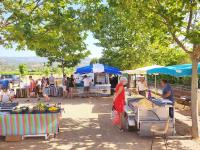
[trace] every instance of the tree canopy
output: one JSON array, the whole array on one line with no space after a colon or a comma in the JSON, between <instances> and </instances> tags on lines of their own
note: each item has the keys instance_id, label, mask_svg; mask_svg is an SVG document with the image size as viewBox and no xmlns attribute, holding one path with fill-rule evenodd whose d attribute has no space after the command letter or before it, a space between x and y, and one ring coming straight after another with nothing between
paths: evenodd
<instances>
[{"instance_id":1,"label":"tree canopy","mask_svg":"<svg viewBox=\"0 0 200 150\"><path fill-rule=\"evenodd\" d=\"M17 44L17 49L21 50L26 49L36 51L36 54L49 58L50 62L55 61L61 62L61 59L68 66L74 66L78 64L80 60L87 56L89 53L86 49L84 41L86 37L85 29L80 19L80 8L74 6L76 2L71 0L72 1L64 0L52 0L54 1L46 0L31 0L27 1L23 0L5 0L0 5L0 26L1 44L6 47L12 47L13 43Z\"/></svg>"},{"instance_id":2,"label":"tree canopy","mask_svg":"<svg viewBox=\"0 0 200 150\"><path fill-rule=\"evenodd\" d=\"M103 57L100 59L105 63L119 67L122 69L132 69L140 66L156 64L165 65L171 65L175 64L180 63L190 62L185 53L181 49L182 47L173 42L175 36L171 36L171 32L166 24L164 24L162 18L161 18L163 14L169 17L174 15L174 20L169 24L172 26L180 24L176 27L171 27L175 31L180 33L177 34L177 38L181 36L189 37L182 33L185 30L181 28L186 24L189 11L190 3L182 1L178 1L175 4L174 1L164 2L166 1L161 1L163 6L159 6L155 0L140 1L124 0L107 0L107 3L99 3L99 6L94 5L94 7L88 6L88 12L94 12L93 15L99 17L94 17L93 24L94 24L92 28L95 36L99 41L98 45L104 47L103 53ZM195 30L195 33L198 32L198 27L192 28L190 24L190 30ZM196 10L193 17L199 17ZM184 43L192 40L185 38ZM194 5L193 9L197 10L197 6ZM165 13L165 11L169 11L170 14ZM198 40L192 39L196 42ZM159 10L161 9L167 9L165 10ZM184 12L180 12L181 9ZM175 16L178 14L180 16Z\"/></svg>"}]
</instances>

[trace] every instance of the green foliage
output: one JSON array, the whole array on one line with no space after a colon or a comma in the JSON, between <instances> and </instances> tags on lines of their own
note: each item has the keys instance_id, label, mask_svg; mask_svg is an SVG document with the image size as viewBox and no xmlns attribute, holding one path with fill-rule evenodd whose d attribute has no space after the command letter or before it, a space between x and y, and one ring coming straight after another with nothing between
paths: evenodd
<instances>
[{"instance_id":1,"label":"green foliage","mask_svg":"<svg viewBox=\"0 0 200 150\"><path fill-rule=\"evenodd\" d=\"M50 75L51 71L50 67L45 66L43 70L43 74L47 77Z\"/></svg>"},{"instance_id":2,"label":"green foliage","mask_svg":"<svg viewBox=\"0 0 200 150\"><path fill-rule=\"evenodd\" d=\"M48 57L50 62L58 62L63 63L67 67L71 67L77 65L82 58L86 57L89 53L86 49L84 42L86 36L85 31L85 27L82 23L80 18L82 14L81 13L81 9L74 6L78 1L54 0L55 1L32 0L27 1L17 0L7 0L1 2L0 7L0 26L1 44L5 47L10 47L13 43L17 43L17 49L27 49L35 51L40 56Z\"/></svg>"},{"instance_id":3,"label":"green foliage","mask_svg":"<svg viewBox=\"0 0 200 150\"><path fill-rule=\"evenodd\" d=\"M99 59L97 58L92 58L90 62L90 65L99 63Z\"/></svg>"},{"instance_id":4,"label":"green foliage","mask_svg":"<svg viewBox=\"0 0 200 150\"><path fill-rule=\"evenodd\" d=\"M22 77L26 75L28 73L28 69L26 64L20 64L18 68L19 68L19 73Z\"/></svg>"},{"instance_id":5,"label":"green foliage","mask_svg":"<svg viewBox=\"0 0 200 150\"><path fill-rule=\"evenodd\" d=\"M166 65L170 65L190 62L186 54L181 49L188 53L192 51L193 44L198 44L199 40L199 30L200 24L199 5L194 1L185 1L179 0L175 2L171 0L166 1L162 0L111 0L107 0L106 4L96 2L96 3L87 7L89 13L99 17L93 17L92 25L92 29L96 38L101 42L97 43L104 48L103 56L99 61L104 63L119 67L122 69L132 69L143 66L155 64ZM191 18L189 17L191 9L193 14Z\"/></svg>"}]
</instances>

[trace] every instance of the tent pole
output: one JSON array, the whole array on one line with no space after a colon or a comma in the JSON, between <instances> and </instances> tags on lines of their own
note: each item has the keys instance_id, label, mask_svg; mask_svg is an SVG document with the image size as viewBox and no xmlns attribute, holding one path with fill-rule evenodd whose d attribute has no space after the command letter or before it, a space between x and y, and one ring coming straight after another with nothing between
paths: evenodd
<instances>
[{"instance_id":1,"label":"tent pole","mask_svg":"<svg viewBox=\"0 0 200 150\"><path fill-rule=\"evenodd\" d=\"M155 94L157 98L158 89L157 88L157 82L156 73L155 76L155 84L154 86L155 90Z\"/></svg>"}]
</instances>

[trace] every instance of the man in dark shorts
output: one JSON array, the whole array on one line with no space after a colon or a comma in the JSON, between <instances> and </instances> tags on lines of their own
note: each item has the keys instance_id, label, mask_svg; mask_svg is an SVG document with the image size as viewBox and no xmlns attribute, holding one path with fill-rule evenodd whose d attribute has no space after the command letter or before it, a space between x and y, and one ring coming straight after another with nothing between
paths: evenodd
<instances>
[{"instance_id":1,"label":"man in dark shorts","mask_svg":"<svg viewBox=\"0 0 200 150\"><path fill-rule=\"evenodd\" d=\"M68 79L69 83L68 82L69 90L69 97L72 98L73 96L73 90L75 86L75 82L74 77L72 74L70 79L69 77L69 81Z\"/></svg>"},{"instance_id":2,"label":"man in dark shorts","mask_svg":"<svg viewBox=\"0 0 200 150\"><path fill-rule=\"evenodd\" d=\"M174 96L173 91L170 85L167 80L163 79L161 81L161 85L163 89L162 92L162 98L170 100L173 104L174 106ZM171 107L169 109L169 115L172 119L174 116L174 109L175 108Z\"/></svg>"}]
</instances>

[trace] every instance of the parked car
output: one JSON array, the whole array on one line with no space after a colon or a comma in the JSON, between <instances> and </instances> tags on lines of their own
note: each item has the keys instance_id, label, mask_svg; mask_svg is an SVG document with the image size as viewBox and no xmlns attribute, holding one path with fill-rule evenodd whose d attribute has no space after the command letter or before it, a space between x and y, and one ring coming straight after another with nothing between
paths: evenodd
<instances>
[{"instance_id":1,"label":"parked car","mask_svg":"<svg viewBox=\"0 0 200 150\"><path fill-rule=\"evenodd\" d=\"M4 74L0 76L1 77L0 80L2 80L4 78L10 82L12 82L14 86L19 86L20 84L20 80L19 76L15 75L5 74L4 76Z\"/></svg>"}]
</instances>

